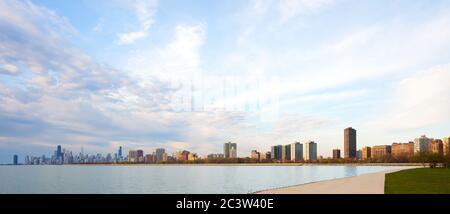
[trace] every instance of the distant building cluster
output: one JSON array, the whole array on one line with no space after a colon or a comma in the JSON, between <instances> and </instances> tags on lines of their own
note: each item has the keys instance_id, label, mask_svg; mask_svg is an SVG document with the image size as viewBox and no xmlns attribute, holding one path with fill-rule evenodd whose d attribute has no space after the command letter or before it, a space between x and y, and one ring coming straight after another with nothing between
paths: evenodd
<instances>
[{"instance_id":1,"label":"distant building cluster","mask_svg":"<svg viewBox=\"0 0 450 214\"><path fill-rule=\"evenodd\" d=\"M223 153L212 153L203 158L200 157L195 153L185 150L174 152L171 156L167 154L164 148L158 148L151 153L145 154L143 150L129 150L126 156L121 145L116 153L104 155L100 154L84 154L83 149L77 154L63 148L60 144L49 158L45 155L39 156L26 156L23 164L30 165L51 165L74 164L86 164L143 163L147 164L158 163L180 163L200 161L206 162L233 163L233 160L239 160L237 151L237 143L228 142L223 144ZM450 136L442 139L437 139L429 138L423 135L407 143L399 143L395 142L390 145L383 145L365 146L357 151L357 138L356 129L349 127L344 130L344 150L342 155L340 148L333 149L331 159L342 159L365 160L369 161L387 158L394 158L400 161L409 161L415 154L428 153L437 154L441 156L450 155ZM271 146L270 151L261 153L256 150L251 150L250 157L245 158L244 162L305 162L321 160L324 158L317 155L317 144L313 141L307 141L303 143L299 142L283 145L277 145ZM20 164L18 155L13 155L13 162L14 166Z\"/></svg>"},{"instance_id":2,"label":"distant building cluster","mask_svg":"<svg viewBox=\"0 0 450 214\"><path fill-rule=\"evenodd\" d=\"M399 143L395 142L390 145L363 146L361 150L356 150L357 146L356 142L356 130L351 127L344 129L344 158L350 159L367 160L380 159L388 157L406 161L411 159L414 155L422 153L428 153L437 154L441 156L450 155L450 149L449 145L450 141L450 137L445 137L442 139L437 139L429 138L423 135L407 143ZM340 159L340 149L333 149L332 154L333 159Z\"/></svg>"}]
</instances>

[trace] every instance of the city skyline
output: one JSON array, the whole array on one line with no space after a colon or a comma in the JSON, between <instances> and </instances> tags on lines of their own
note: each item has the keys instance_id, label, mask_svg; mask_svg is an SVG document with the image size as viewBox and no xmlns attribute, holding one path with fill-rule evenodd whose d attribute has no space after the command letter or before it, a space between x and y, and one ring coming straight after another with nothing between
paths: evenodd
<instances>
[{"instance_id":1,"label":"city skyline","mask_svg":"<svg viewBox=\"0 0 450 214\"><path fill-rule=\"evenodd\" d=\"M414 156L430 153L446 156L450 155L450 135L441 139L428 138L425 134L406 143L396 142L386 145L363 146L358 150L356 129L349 127L344 129L344 156L341 156L341 149L332 149L331 156L326 156L318 155L317 151L317 143L311 140L301 143L298 141L288 144L271 146L269 151L265 152L252 149L249 156L237 156L237 143L228 142L223 144L223 153L208 153L208 155L199 156L196 152L184 150L173 151L172 155L169 155L164 148L156 148L152 153L146 153L141 149L130 149L127 156L123 156L123 147L119 146L117 153L107 153L106 157L102 153L85 154L82 147L80 154L74 154L69 150L63 149L61 145L57 145L56 149L52 155L32 156L26 155L24 164L29 165L42 165L50 164L54 165L65 164L82 164L86 163L90 164L119 163L163 163L169 161L192 161L204 159L231 159L248 158L257 160L257 162L264 161L292 162L315 161L325 159L330 159L337 160L341 159L354 160L376 160L392 161L393 157L395 161L406 162L412 161ZM18 160L18 154L13 154L13 165L21 164Z\"/></svg>"},{"instance_id":2,"label":"city skyline","mask_svg":"<svg viewBox=\"0 0 450 214\"><path fill-rule=\"evenodd\" d=\"M146 151L164 148L168 151L194 151L202 156L221 153L225 142L238 142L237 157L248 156L253 149L265 153L274 145L289 145L299 141L304 144L310 140L317 142L317 156L330 156L333 149L340 149L340 155L345 156L342 129L351 125L358 130L357 150L362 150L362 146L390 145L394 142L406 143L424 134L443 141L450 128L450 60L450 1L440 0L431 2L416 0L318 0L296 0L203 1L199 3L171 0L116 0L112 1L90 0L70 1L34 0L0 1L0 137L0 163L11 163L12 156L41 155L61 145L70 150L106 154L122 146L125 151L136 148ZM286 151L291 148L286 146L279 151ZM406 151L409 146L398 145Z\"/></svg>"}]
</instances>

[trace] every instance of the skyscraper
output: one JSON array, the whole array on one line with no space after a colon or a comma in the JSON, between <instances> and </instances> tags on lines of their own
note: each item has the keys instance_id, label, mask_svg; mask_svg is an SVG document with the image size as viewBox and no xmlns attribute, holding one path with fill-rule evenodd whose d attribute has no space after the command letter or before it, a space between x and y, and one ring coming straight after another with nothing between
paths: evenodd
<instances>
[{"instance_id":1,"label":"skyscraper","mask_svg":"<svg viewBox=\"0 0 450 214\"><path fill-rule=\"evenodd\" d=\"M14 165L18 165L18 155L14 155L13 158L13 163Z\"/></svg>"},{"instance_id":2,"label":"skyscraper","mask_svg":"<svg viewBox=\"0 0 450 214\"><path fill-rule=\"evenodd\" d=\"M157 163L161 162L163 161L163 157L165 152L165 149L163 148L157 148L155 152L155 159Z\"/></svg>"},{"instance_id":3,"label":"skyscraper","mask_svg":"<svg viewBox=\"0 0 450 214\"><path fill-rule=\"evenodd\" d=\"M276 160L281 160L282 158L282 145L275 145L277 146L272 146L271 149L271 159Z\"/></svg>"},{"instance_id":4,"label":"skyscraper","mask_svg":"<svg viewBox=\"0 0 450 214\"><path fill-rule=\"evenodd\" d=\"M238 144L229 142L224 144L224 154L225 158L236 158L237 156L237 145Z\"/></svg>"},{"instance_id":5,"label":"skyscraper","mask_svg":"<svg viewBox=\"0 0 450 214\"><path fill-rule=\"evenodd\" d=\"M129 150L128 159L129 162L135 162L139 161L137 159L138 154L137 156L137 151L135 150Z\"/></svg>"},{"instance_id":6,"label":"skyscraper","mask_svg":"<svg viewBox=\"0 0 450 214\"><path fill-rule=\"evenodd\" d=\"M283 145L282 148L282 158L281 156L282 161L290 161L291 159L291 149L290 145Z\"/></svg>"},{"instance_id":7,"label":"skyscraper","mask_svg":"<svg viewBox=\"0 0 450 214\"><path fill-rule=\"evenodd\" d=\"M333 159L340 159L341 157L340 149L333 149Z\"/></svg>"},{"instance_id":8,"label":"skyscraper","mask_svg":"<svg viewBox=\"0 0 450 214\"><path fill-rule=\"evenodd\" d=\"M310 141L304 144L304 154L303 156L305 160L317 160L317 145L314 141Z\"/></svg>"},{"instance_id":9,"label":"skyscraper","mask_svg":"<svg viewBox=\"0 0 450 214\"><path fill-rule=\"evenodd\" d=\"M61 158L62 158L62 149L60 144L59 146L58 144L57 149L56 155L58 159Z\"/></svg>"},{"instance_id":10,"label":"skyscraper","mask_svg":"<svg viewBox=\"0 0 450 214\"><path fill-rule=\"evenodd\" d=\"M290 147L291 153L291 157L290 155L291 161L296 161L294 162L301 161L303 158L303 144L302 144L298 142L291 144L291 149Z\"/></svg>"},{"instance_id":11,"label":"skyscraper","mask_svg":"<svg viewBox=\"0 0 450 214\"><path fill-rule=\"evenodd\" d=\"M123 157L122 154L123 156L122 151L122 146L120 146L118 152L118 159L121 160L122 160Z\"/></svg>"},{"instance_id":12,"label":"skyscraper","mask_svg":"<svg viewBox=\"0 0 450 214\"><path fill-rule=\"evenodd\" d=\"M351 127L347 127L349 128L344 129L344 158L356 158L356 130Z\"/></svg>"}]
</instances>

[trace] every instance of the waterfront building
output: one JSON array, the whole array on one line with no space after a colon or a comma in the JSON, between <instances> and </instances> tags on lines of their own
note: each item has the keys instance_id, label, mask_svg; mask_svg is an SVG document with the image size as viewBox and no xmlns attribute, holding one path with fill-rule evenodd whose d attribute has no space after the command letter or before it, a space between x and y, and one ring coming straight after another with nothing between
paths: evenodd
<instances>
[{"instance_id":1,"label":"waterfront building","mask_svg":"<svg viewBox=\"0 0 450 214\"><path fill-rule=\"evenodd\" d=\"M259 152L256 150L252 150L251 153L251 157L250 155L251 159L260 160L260 152Z\"/></svg>"},{"instance_id":2,"label":"waterfront building","mask_svg":"<svg viewBox=\"0 0 450 214\"><path fill-rule=\"evenodd\" d=\"M363 160L367 160L371 158L371 147L366 146L362 148L362 152L361 159Z\"/></svg>"},{"instance_id":3,"label":"waterfront building","mask_svg":"<svg viewBox=\"0 0 450 214\"><path fill-rule=\"evenodd\" d=\"M310 141L304 144L304 150L303 148L304 153L303 156L304 160L317 160L317 143L314 142L314 141Z\"/></svg>"},{"instance_id":4,"label":"waterfront building","mask_svg":"<svg viewBox=\"0 0 450 214\"><path fill-rule=\"evenodd\" d=\"M155 155L151 154L146 154L144 160L145 163L155 163Z\"/></svg>"},{"instance_id":5,"label":"waterfront building","mask_svg":"<svg viewBox=\"0 0 450 214\"><path fill-rule=\"evenodd\" d=\"M272 146L271 149L271 159L276 160L282 160L282 145L275 145L277 146Z\"/></svg>"},{"instance_id":6,"label":"waterfront building","mask_svg":"<svg viewBox=\"0 0 450 214\"><path fill-rule=\"evenodd\" d=\"M291 155L290 154L291 161L297 162L303 160L303 144L297 142L290 145Z\"/></svg>"},{"instance_id":7,"label":"waterfront building","mask_svg":"<svg viewBox=\"0 0 450 214\"><path fill-rule=\"evenodd\" d=\"M356 137L356 130L351 127L347 127L349 128L344 129L344 158L356 158L356 150L357 146Z\"/></svg>"},{"instance_id":8,"label":"waterfront building","mask_svg":"<svg viewBox=\"0 0 450 214\"><path fill-rule=\"evenodd\" d=\"M224 144L224 157L227 158L237 158L237 145L238 144L229 142Z\"/></svg>"},{"instance_id":9,"label":"waterfront building","mask_svg":"<svg viewBox=\"0 0 450 214\"><path fill-rule=\"evenodd\" d=\"M450 136L446 137L444 137L443 140L443 145L444 155L449 156L450 154Z\"/></svg>"},{"instance_id":10,"label":"waterfront building","mask_svg":"<svg viewBox=\"0 0 450 214\"><path fill-rule=\"evenodd\" d=\"M18 165L18 155L14 155L13 158L13 163L14 165Z\"/></svg>"},{"instance_id":11,"label":"waterfront building","mask_svg":"<svg viewBox=\"0 0 450 214\"><path fill-rule=\"evenodd\" d=\"M138 157L137 152L136 150L130 150L128 156L128 161L134 163L138 161Z\"/></svg>"},{"instance_id":12,"label":"waterfront building","mask_svg":"<svg viewBox=\"0 0 450 214\"><path fill-rule=\"evenodd\" d=\"M281 160L284 161L289 161L291 160L290 156L291 152L291 148L290 145L282 145L282 155Z\"/></svg>"},{"instance_id":13,"label":"waterfront building","mask_svg":"<svg viewBox=\"0 0 450 214\"><path fill-rule=\"evenodd\" d=\"M155 161L158 163L163 161L163 157L165 153L165 149L163 148L157 148L155 151Z\"/></svg>"},{"instance_id":14,"label":"waterfront building","mask_svg":"<svg viewBox=\"0 0 450 214\"><path fill-rule=\"evenodd\" d=\"M341 157L340 149L333 149L332 151L333 155L333 159L340 159Z\"/></svg>"},{"instance_id":15,"label":"waterfront building","mask_svg":"<svg viewBox=\"0 0 450 214\"><path fill-rule=\"evenodd\" d=\"M371 149L371 157L372 159L381 158L387 155L390 155L391 153L391 146L389 145L376 145L378 146L373 146Z\"/></svg>"},{"instance_id":16,"label":"waterfront building","mask_svg":"<svg viewBox=\"0 0 450 214\"><path fill-rule=\"evenodd\" d=\"M393 157L398 158L409 158L413 157L414 153L414 142L411 142L407 143L393 143L392 145L391 152Z\"/></svg>"},{"instance_id":17,"label":"waterfront building","mask_svg":"<svg viewBox=\"0 0 450 214\"><path fill-rule=\"evenodd\" d=\"M437 154L441 156L445 153L442 152L444 151L443 148L443 144L442 140L438 139L434 140L429 144L428 151L431 153Z\"/></svg>"},{"instance_id":18,"label":"waterfront building","mask_svg":"<svg viewBox=\"0 0 450 214\"><path fill-rule=\"evenodd\" d=\"M144 154L143 150L137 150L137 162L142 163L144 162Z\"/></svg>"},{"instance_id":19,"label":"waterfront building","mask_svg":"<svg viewBox=\"0 0 450 214\"><path fill-rule=\"evenodd\" d=\"M426 135L423 135L419 138L414 139L414 153L427 152L428 150L428 148L429 142L430 144L433 139L431 138L427 138Z\"/></svg>"},{"instance_id":20,"label":"waterfront building","mask_svg":"<svg viewBox=\"0 0 450 214\"><path fill-rule=\"evenodd\" d=\"M358 160L362 159L362 150L360 149L361 150L357 150L356 155L356 159Z\"/></svg>"}]
</instances>

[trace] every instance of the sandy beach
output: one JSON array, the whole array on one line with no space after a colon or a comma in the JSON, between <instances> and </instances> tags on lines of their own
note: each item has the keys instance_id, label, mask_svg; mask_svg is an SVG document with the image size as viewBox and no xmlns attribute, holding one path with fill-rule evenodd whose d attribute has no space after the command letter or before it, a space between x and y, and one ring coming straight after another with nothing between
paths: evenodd
<instances>
[{"instance_id":1,"label":"sandy beach","mask_svg":"<svg viewBox=\"0 0 450 214\"><path fill-rule=\"evenodd\" d=\"M392 170L382 172L363 174L358 176L343 178L322 181L286 187L272 189L255 192L254 194L384 194L384 190L385 174L394 172L406 169L417 168L417 166L410 166L402 169Z\"/></svg>"}]
</instances>

